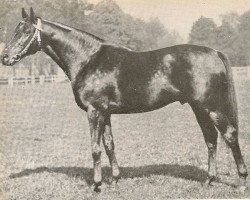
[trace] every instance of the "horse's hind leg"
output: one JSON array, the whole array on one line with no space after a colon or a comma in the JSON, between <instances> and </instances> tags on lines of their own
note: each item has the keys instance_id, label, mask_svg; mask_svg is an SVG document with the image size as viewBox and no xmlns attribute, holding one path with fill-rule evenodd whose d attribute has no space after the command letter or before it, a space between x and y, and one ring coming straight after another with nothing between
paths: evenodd
<instances>
[{"instance_id":1,"label":"horse's hind leg","mask_svg":"<svg viewBox=\"0 0 250 200\"><path fill-rule=\"evenodd\" d=\"M241 190L245 190L246 186L247 169L246 168L241 152L239 145L238 138L238 128L232 125L226 115L221 112L218 111L210 112L210 114L209 115L215 125L221 133L226 142L231 149L236 163L239 177L239 187Z\"/></svg>"},{"instance_id":2,"label":"horse's hind leg","mask_svg":"<svg viewBox=\"0 0 250 200\"><path fill-rule=\"evenodd\" d=\"M105 119L105 130L102 138L106 153L109 159L110 164L112 169L112 173L113 181L117 182L120 173L114 150L115 147L114 146L113 135L112 135L110 115L107 115Z\"/></svg>"},{"instance_id":3,"label":"horse's hind leg","mask_svg":"<svg viewBox=\"0 0 250 200\"><path fill-rule=\"evenodd\" d=\"M199 125L200 125L201 129L203 133L206 144L208 148L208 170L209 176L206 182L206 183L211 184L211 182L215 181L216 179L217 174L216 169L216 157L217 145L217 141L218 133L216 129L207 112L203 109L195 105L191 105L191 109L192 108L194 112Z\"/></svg>"}]
</instances>

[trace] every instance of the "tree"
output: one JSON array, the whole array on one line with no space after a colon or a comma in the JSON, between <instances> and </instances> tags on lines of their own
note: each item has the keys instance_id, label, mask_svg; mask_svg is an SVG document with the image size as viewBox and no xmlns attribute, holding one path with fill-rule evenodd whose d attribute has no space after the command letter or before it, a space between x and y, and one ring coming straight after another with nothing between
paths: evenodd
<instances>
[{"instance_id":1,"label":"tree","mask_svg":"<svg viewBox=\"0 0 250 200\"><path fill-rule=\"evenodd\" d=\"M215 43L216 30L217 26L214 21L210 18L208 18L201 16L193 25L191 31L191 32L189 35L189 42L190 44L194 44L208 46L212 47L214 46L216 42Z\"/></svg>"},{"instance_id":2,"label":"tree","mask_svg":"<svg viewBox=\"0 0 250 200\"><path fill-rule=\"evenodd\" d=\"M238 30L239 20L239 16L238 14L234 12L231 12L226 14L220 15L221 21L222 19L222 24L226 24L226 23L230 24L231 27L236 30L237 28Z\"/></svg>"},{"instance_id":3,"label":"tree","mask_svg":"<svg viewBox=\"0 0 250 200\"><path fill-rule=\"evenodd\" d=\"M124 13L114 0L104 0L99 3L93 8L93 12L85 18L87 22L85 27L93 33L97 34L108 41L127 47L134 50L149 50L154 49L172 44L178 41L173 38L177 35L171 35L167 30L162 24L158 18L151 19L148 23L142 20L133 18L132 16Z\"/></svg>"},{"instance_id":4,"label":"tree","mask_svg":"<svg viewBox=\"0 0 250 200\"><path fill-rule=\"evenodd\" d=\"M221 51L227 55L234 66L243 66L248 64L249 58L249 43L249 33L250 29L248 29L249 25L249 20L250 14L245 14L240 17L234 13L228 13L230 14L221 15L222 20L222 24L220 26L216 26L212 19L202 17L193 24L192 30L190 34L190 39L189 43L201 45L208 46Z\"/></svg>"},{"instance_id":5,"label":"tree","mask_svg":"<svg viewBox=\"0 0 250 200\"><path fill-rule=\"evenodd\" d=\"M243 15L240 16L239 21L239 35L238 48L240 55L241 53L242 64L247 65L249 65L250 63L250 27L250 11L246 11Z\"/></svg>"},{"instance_id":6,"label":"tree","mask_svg":"<svg viewBox=\"0 0 250 200\"><path fill-rule=\"evenodd\" d=\"M240 62L239 58L241 57L238 55L237 46L238 46L237 44L239 36L238 33L237 29L234 29L230 23L226 21L222 20L222 25L217 28L216 33L216 42L214 46L214 48L223 52L226 53L230 60L233 65L238 65L236 64Z\"/></svg>"}]
</instances>

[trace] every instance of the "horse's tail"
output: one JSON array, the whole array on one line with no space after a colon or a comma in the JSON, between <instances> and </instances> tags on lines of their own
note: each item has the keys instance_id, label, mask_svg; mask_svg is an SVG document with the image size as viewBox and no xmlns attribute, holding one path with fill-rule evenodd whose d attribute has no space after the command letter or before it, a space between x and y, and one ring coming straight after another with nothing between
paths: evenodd
<instances>
[{"instance_id":1,"label":"horse's tail","mask_svg":"<svg viewBox=\"0 0 250 200\"><path fill-rule=\"evenodd\" d=\"M226 79L227 83L226 87L225 102L223 102L223 106L222 109L224 113L228 118L229 121L234 127L237 131L238 133L238 115L237 102L236 95L233 78L232 69L230 65L229 60L224 54L218 51L218 53L217 51L219 57L222 61L224 64L226 71Z\"/></svg>"}]
</instances>

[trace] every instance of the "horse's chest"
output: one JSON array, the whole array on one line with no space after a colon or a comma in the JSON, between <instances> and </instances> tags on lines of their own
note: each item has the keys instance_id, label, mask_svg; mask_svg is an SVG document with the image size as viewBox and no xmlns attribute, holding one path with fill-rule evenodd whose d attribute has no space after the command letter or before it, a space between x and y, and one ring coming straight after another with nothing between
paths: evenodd
<instances>
[{"instance_id":1,"label":"horse's chest","mask_svg":"<svg viewBox=\"0 0 250 200\"><path fill-rule=\"evenodd\" d=\"M99 106L104 107L108 107L109 102L111 101L115 101L117 98L117 86L116 81L115 72L111 72L107 73L107 72L96 71L95 73L88 75L85 79L81 81L80 87L78 86L75 93L75 97L78 102L77 101L78 105L80 103L85 108L89 106L89 105L93 105L99 107Z\"/></svg>"}]
</instances>

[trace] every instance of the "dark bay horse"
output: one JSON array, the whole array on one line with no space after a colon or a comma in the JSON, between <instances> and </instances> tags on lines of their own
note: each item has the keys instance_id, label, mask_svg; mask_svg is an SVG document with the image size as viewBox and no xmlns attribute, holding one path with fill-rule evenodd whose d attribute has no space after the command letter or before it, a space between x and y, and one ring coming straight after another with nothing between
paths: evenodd
<instances>
[{"instance_id":1,"label":"dark bay horse","mask_svg":"<svg viewBox=\"0 0 250 200\"><path fill-rule=\"evenodd\" d=\"M119 170L114 150L114 144L111 129L111 114L140 113L155 110L176 101L189 104L194 112L203 133L208 149L208 169L209 175L207 183L216 180L216 160L217 138L219 131L232 151L238 169L240 190L244 190L246 186L247 171L242 156L238 141L238 121L237 106L231 70L227 58L220 52L203 46L187 45L181 45L145 52L136 52L107 43L103 40L89 33L57 23L44 20L35 16L31 7L30 16L22 8L22 15L23 19L16 28L14 36L4 51L2 60L3 64L12 66L24 57L42 50L53 59L64 71L70 80L74 94L76 102L80 108L87 112L91 135L92 152L94 168L94 176L95 190L97 191L102 180L101 169L101 151L100 144L102 140L112 168L112 176L116 181L119 176Z\"/></svg>"}]
</instances>

